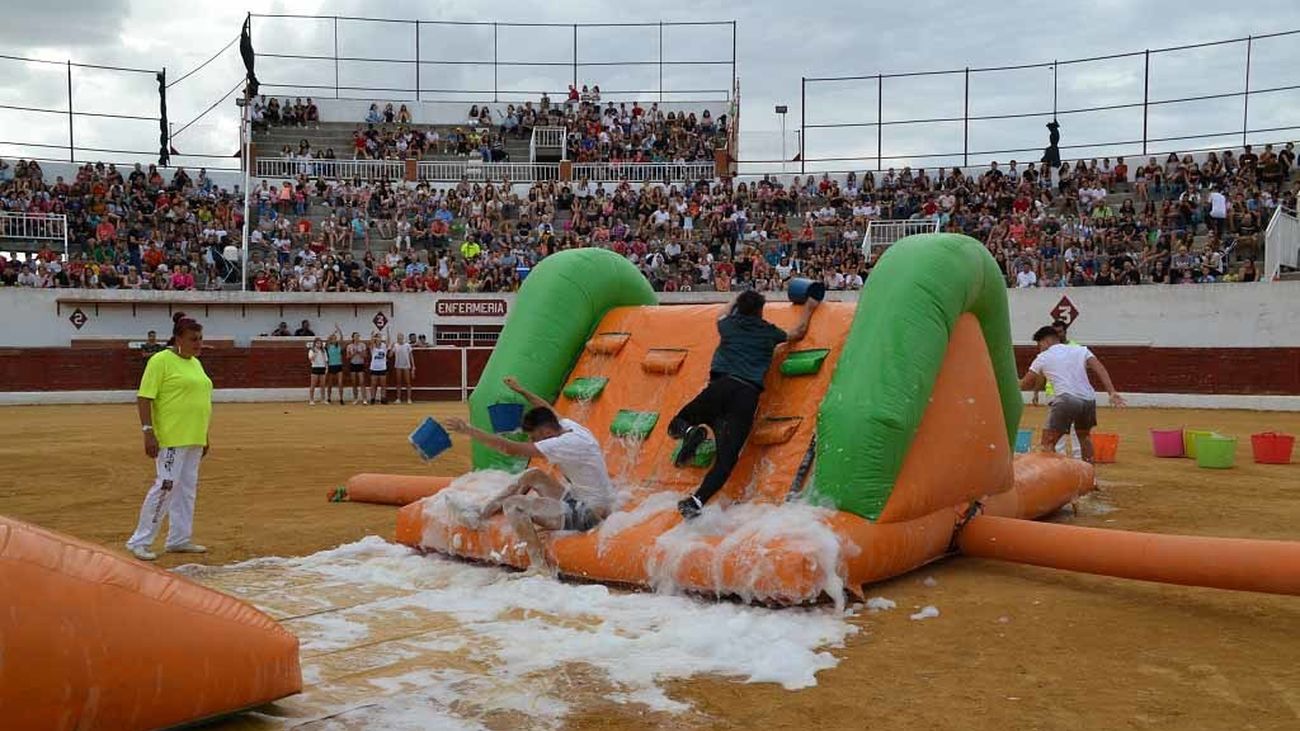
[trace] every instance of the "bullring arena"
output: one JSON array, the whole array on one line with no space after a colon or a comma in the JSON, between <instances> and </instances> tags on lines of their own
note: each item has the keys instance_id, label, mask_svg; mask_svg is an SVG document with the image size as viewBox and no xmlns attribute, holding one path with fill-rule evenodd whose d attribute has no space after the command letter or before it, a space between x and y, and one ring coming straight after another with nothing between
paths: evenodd
<instances>
[{"instance_id":1,"label":"bullring arena","mask_svg":"<svg viewBox=\"0 0 1300 731\"><path fill-rule=\"evenodd\" d=\"M1203 145L1159 137L1096 147L1118 154L1185 152L1156 172L1092 167L1062 146L1063 169L1011 178L977 147L951 159L954 185L934 184L877 140L852 175L827 165L794 173L743 155L735 49L724 99L613 107L602 134L600 90L580 92L577 25L573 26L573 103L558 89L551 117L495 100L472 126L455 100L365 89L271 109L255 95L239 111L246 168L178 182L178 163L116 187L112 172L46 159L5 177L0 297L0 688L0 726L27 729L502 729L999 728L1280 729L1300 727L1300 471L1293 454L1300 423L1300 236L1292 116ZM521 474L551 476L580 510L588 487L546 443L580 430L562 420L554 437L535 431L537 402L595 436L613 503L587 530L541 526L539 558L510 503L497 514L482 505ZM725 456L731 425L714 420L692 456L674 418L703 388L730 378L753 390L752 423L717 494L685 502ZM765 294L762 317L789 334L755 384L714 352L727 349L748 289ZM1072 398L1098 401L1090 463L1066 434L1059 454L1044 434ZM1083 387L1060 376L1049 394L1030 386L1040 350L1078 354ZM172 523L186 491L178 454L199 464L192 537ZM207 435L178 439L177 411L211 404ZM246 46L260 54L277 16L252 16ZM808 164L816 122L802 129L799 166ZM211 381L211 394L187 380L196 358ZM666 46L658 23L661 99ZM47 188L59 211L38 211Z\"/></svg>"}]
</instances>

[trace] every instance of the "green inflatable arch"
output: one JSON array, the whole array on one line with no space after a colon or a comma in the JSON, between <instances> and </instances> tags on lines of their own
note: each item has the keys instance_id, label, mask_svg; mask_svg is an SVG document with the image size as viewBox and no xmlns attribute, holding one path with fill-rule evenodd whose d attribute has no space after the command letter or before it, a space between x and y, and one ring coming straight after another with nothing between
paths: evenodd
<instances>
[{"instance_id":1,"label":"green inflatable arch","mask_svg":"<svg viewBox=\"0 0 1300 731\"><path fill-rule=\"evenodd\" d=\"M645 277L625 257L606 249L586 248L558 252L539 263L524 281L492 353L469 399L471 422L480 428L492 431L487 407L498 403L519 401L519 397L502 384L503 377L515 376L530 390L553 403L594 329L610 309L622 306L655 305L658 299ZM517 460L475 442L472 453L473 469L519 469Z\"/></svg>"},{"instance_id":2,"label":"green inflatable arch","mask_svg":"<svg viewBox=\"0 0 1300 731\"><path fill-rule=\"evenodd\" d=\"M907 237L892 245L876 266L866 285L826 396L819 410L815 474L812 491L838 508L875 520L884 508L921 421L945 355L950 336L960 316L970 311L980 322L999 390L1010 444L1014 440L1023 406L1014 362L1004 275L984 246L972 238L955 234L927 234Z\"/></svg>"}]
</instances>

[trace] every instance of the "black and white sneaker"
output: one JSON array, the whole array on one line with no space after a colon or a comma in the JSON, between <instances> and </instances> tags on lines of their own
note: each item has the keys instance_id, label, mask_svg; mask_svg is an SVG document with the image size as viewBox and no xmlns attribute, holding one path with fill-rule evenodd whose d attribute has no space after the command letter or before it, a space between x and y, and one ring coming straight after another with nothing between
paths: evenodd
<instances>
[{"instance_id":1,"label":"black and white sneaker","mask_svg":"<svg viewBox=\"0 0 1300 731\"><path fill-rule=\"evenodd\" d=\"M689 463L694 457L699 448L707 436L706 429L701 425L689 427L683 436L680 448L674 460L674 465L679 468Z\"/></svg>"}]
</instances>

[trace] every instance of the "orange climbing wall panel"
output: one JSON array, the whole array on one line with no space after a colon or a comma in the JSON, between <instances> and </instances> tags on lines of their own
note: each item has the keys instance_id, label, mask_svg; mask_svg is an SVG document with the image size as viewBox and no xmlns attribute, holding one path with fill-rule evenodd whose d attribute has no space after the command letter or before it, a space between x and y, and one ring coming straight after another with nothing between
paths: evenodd
<instances>
[{"instance_id":1,"label":"orange climbing wall panel","mask_svg":"<svg viewBox=\"0 0 1300 731\"><path fill-rule=\"evenodd\" d=\"M632 335L617 353L610 355L584 350L568 380L596 375L610 378L598 400L585 404L561 396L556 405L560 413L589 427L604 444L610 473L619 481L650 487L652 491L695 489L706 471L702 468L674 468L670 459L677 442L666 435L667 427L674 414L707 385L711 358L720 338L714 324L725 305L618 308L609 312L594 332L626 332ZM795 346L799 349L827 348L831 351L817 375L789 377L779 374L779 365L790 345L777 349L756 416L756 426L765 417L802 417L792 437L781 444L762 445L748 442L723 492L735 499L783 501L814 432L817 410L825 394L854 314L854 305L828 302L816 310L807 336ZM609 424L620 409L658 412L659 420L648 439L638 446L629 445L609 433ZM651 350L681 349L687 352L679 370L672 375L646 372L641 365ZM763 317L788 331L797 323L804 307L775 302L766 306Z\"/></svg>"}]
</instances>

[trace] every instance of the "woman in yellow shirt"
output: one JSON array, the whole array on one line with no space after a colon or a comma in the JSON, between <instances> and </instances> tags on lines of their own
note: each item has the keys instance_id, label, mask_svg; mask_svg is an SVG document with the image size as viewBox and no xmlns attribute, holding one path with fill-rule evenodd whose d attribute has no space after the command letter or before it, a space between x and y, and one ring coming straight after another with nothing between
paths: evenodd
<instances>
[{"instance_id":1,"label":"woman in yellow shirt","mask_svg":"<svg viewBox=\"0 0 1300 731\"><path fill-rule=\"evenodd\" d=\"M143 503L137 527L125 546L140 560L154 560L157 556L151 549L165 511L169 521L169 531L164 545L167 552L204 553L206 548L192 542L192 526L200 461L209 451L208 433L212 406L212 383L197 357L203 338L201 323L176 312L170 347L149 357L137 396L138 411L144 438L145 453L156 461L157 476Z\"/></svg>"}]
</instances>

